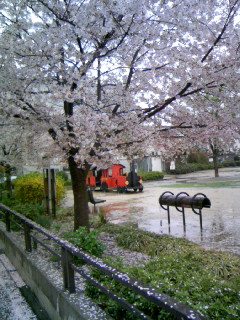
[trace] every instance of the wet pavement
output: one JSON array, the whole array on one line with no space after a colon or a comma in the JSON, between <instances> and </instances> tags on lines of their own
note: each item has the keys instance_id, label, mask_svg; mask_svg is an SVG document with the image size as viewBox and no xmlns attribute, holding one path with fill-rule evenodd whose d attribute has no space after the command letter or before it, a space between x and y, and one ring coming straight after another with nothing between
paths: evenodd
<instances>
[{"instance_id":1,"label":"wet pavement","mask_svg":"<svg viewBox=\"0 0 240 320\"><path fill-rule=\"evenodd\" d=\"M240 168L228 168L220 169L220 177L215 179L213 170L204 171L183 175L177 177L171 176L166 176L164 181L144 182L144 192L140 193L129 192L126 194L118 194L114 191L105 193L101 192L94 192L94 197L98 199L106 199L105 203L97 205L97 211L104 212L109 221L116 224L131 223L137 226L141 229L161 234L169 234L178 237L184 237L205 247L218 250L230 251L240 255ZM204 208L202 211L203 229L201 233L199 216L190 209L185 209L186 229L184 233L182 213L177 211L174 207L170 207L170 211L171 223L169 228L168 221L167 212L160 208L159 201L160 195L166 191L172 191L175 195L183 191L187 192L191 196L200 193L205 194L211 201L211 208ZM232 186L213 188L206 184L218 182L221 187L221 182L233 182ZM176 188L172 185L180 183L191 183L193 187L187 188ZM71 191L69 191L65 206L72 206L73 202ZM197 183L204 183L204 187L194 187ZM91 206L92 213L98 215L93 209Z\"/></svg>"}]
</instances>

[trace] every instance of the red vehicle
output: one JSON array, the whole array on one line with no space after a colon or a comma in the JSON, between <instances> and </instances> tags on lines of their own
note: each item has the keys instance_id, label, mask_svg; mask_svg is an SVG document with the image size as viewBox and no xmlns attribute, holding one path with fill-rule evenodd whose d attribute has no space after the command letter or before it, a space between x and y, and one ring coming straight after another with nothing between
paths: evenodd
<instances>
[{"instance_id":1,"label":"red vehicle","mask_svg":"<svg viewBox=\"0 0 240 320\"><path fill-rule=\"evenodd\" d=\"M132 189L135 193L138 189L141 193L143 190L142 177L138 176L134 171L127 173L124 172L124 166L120 164L116 164L111 167L112 168L97 170L97 168L90 170L89 174L87 178L87 184L92 190L98 188L103 191L112 190L116 190L120 193L121 192L125 192Z\"/></svg>"}]
</instances>

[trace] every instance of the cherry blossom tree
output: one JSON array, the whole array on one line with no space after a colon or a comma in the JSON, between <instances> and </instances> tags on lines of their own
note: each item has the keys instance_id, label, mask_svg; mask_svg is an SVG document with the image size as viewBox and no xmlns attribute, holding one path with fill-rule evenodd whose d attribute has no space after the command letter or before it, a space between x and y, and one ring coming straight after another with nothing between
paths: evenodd
<instances>
[{"instance_id":1,"label":"cherry blossom tree","mask_svg":"<svg viewBox=\"0 0 240 320\"><path fill-rule=\"evenodd\" d=\"M193 100L186 106L181 106L178 113L175 108L174 112L168 114L169 119L171 119L171 126L166 130L165 141L167 148L165 146L165 154L173 158L181 154L186 154L194 151L204 151L213 158L215 177L219 177L218 164L218 158L220 154L235 150L240 140L240 101L238 94L229 91L227 97L231 96L231 99L224 99L224 95L221 100L208 94L204 95L200 95ZM181 127L179 124L181 121Z\"/></svg>"},{"instance_id":2,"label":"cherry blossom tree","mask_svg":"<svg viewBox=\"0 0 240 320\"><path fill-rule=\"evenodd\" d=\"M227 101L224 103L218 99L211 97L207 96L203 99L207 99L207 103L204 104L200 114L194 116L198 119L198 123L201 124L202 129L198 128L198 129L193 138L195 137L195 142L199 141L199 145L203 148L209 150L213 158L214 167L215 171L215 177L219 177L218 164L218 158L221 153L227 152L236 148L236 144L240 141L240 100L238 96L234 100L233 94L229 93L233 98L229 101L230 105L226 105Z\"/></svg>"},{"instance_id":3,"label":"cherry blossom tree","mask_svg":"<svg viewBox=\"0 0 240 320\"><path fill-rule=\"evenodd\" d=\"M189 100L207 93L227 98L227 91L239 92L238 74L239 52L239 29L237 22L239 15L239 0L214 0L210 2L193 0L174 1L164 0L141 0L137 1L115 0L58 0L54 1L42 0L3 0L0 5L1 9L0 19L1 41L0 49L1 69L0 96L3 112L30 122L50 135L54 142L56 149L68 163L72 179L74 199L74 229L89 225L86 177L92 163L101 166L115 162L121 154L130 158L145 153L150 143L157 143L163 147L165 142L164 135L163 120L168 118L171 112L181 106L187 105ZM186 126L183 120L173 125L179 128Z\"/></svg>"}]
</instances>

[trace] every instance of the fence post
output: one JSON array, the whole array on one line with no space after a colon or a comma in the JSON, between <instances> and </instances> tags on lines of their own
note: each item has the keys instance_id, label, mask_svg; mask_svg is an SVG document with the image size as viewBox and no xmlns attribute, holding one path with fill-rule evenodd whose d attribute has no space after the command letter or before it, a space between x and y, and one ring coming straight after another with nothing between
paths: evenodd
<instances>
[{"instance_id":1,"label":"fence post","mask_svg":"<svg viewBox=\"0 0 240 320\"><path fill-rule=\"evenodd\" d=\"M33 239L33 249L36 250L37 250L37 241Z\"/></svg>"},{"instance_id":2,"label":"fence post","mask_svg":"<svg viewBox=\"0 0 240 320\"><path fill-rule=\"evenodd\" d=\"M75 291L74 271L71 265L72 260L73 262L73 255L63 247L62 246L61 252L62 260L63 278L64 289L69 289L67 290L71 293L74 293Z\"/></svg>"},{"instance_id":3,"label":"fence post","mask_svg":"<svg viewBox=\"0 0 240 320\"><path fill-rule=\"evenodd\" d=\"M48 179L48 169L43 169L43 173L44 189L45 202L46 210L46 214L49 215L50 215L50 209L49 196Z\"/></svg>"},{"instance_id":4,"label":"fence post","mask_svg":"<svg viewBox=\"0 0 240 320\"><path fill-rule=\"evenodd\" d=\"M51 205L52 213L52 217L56 217L56 180L55 171L54 169L50 169L50 176L51 192Z\"/></svg>"},{"instance_id":5,"label":"fence post","mask_svg":"<svg viewBox=\"0 0 240 320\"><path fill-rule=\"evenodd\" d=\"M6 226L6 230L7 232L11 232L10 216L10 213L7 211L5 212Z\"/></svg>"},{"instance_id":6,"label":"fence post","mask_svg":"<svg viewBox=\"0 0 240 320\"><path fill-rule=\"evenodd\" d=\"M31 233L31 227L25 223L24 225L24 229L25 243L25 247L26 251L31 252L32 250L32 245L30 231Z\"/></svg>"}]
</instances>

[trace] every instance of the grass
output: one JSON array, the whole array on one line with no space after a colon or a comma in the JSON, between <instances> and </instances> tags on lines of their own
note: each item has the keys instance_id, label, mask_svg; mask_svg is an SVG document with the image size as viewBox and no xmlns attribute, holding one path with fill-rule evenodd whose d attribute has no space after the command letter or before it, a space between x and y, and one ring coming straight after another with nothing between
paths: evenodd
<instances>
[{"instance_id":1,"label":"grass","mask_svg":"<svg viewBox=\"0 0 240 320\"><path fill-rule=\"evenodd\" d=\"M215 252L210 250L206 250L195 244L182 238L176 238L166 235L160 235L140 230L130 226L106 225L101 227L102 231L116 235L116 240L119 246L130 250L144 253L150 256L151 260L141 265L135 265L128 267L122 264L119 259L111 258L107 262L126 273L135 278L178 300L204 315L210 319L222 319L231 320L240 318L240 307L239 303L240 289L240 261L239 257L233 254L224 252ZM163 313L154 306L148 303L143 299L136 296L127 289L122 289L116 282L94 270L92 275L99 280L105 285L124 297L140 309L155 319L175 319ZM89 285L86 292L100 304L105 306L105 311L109 312L114 319L135 319L127 314L123 314L117 305L109 304L104 296L95 289Z\"/></svg>"},{"instance_id":2,"label":"grass","mask_svg":"<svg viewBox=\"0 0 240 320\"><path fill-rule=\"evenodd\" d=\"M152 187L163 188L167 188L165 187L174 188L217 188L236 187L240 187L240 181L236 181L238 182L220 182L202 183L179 183L171 185L170 184L155 186Z\"/></svg>"}]
</instances>

